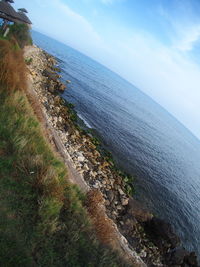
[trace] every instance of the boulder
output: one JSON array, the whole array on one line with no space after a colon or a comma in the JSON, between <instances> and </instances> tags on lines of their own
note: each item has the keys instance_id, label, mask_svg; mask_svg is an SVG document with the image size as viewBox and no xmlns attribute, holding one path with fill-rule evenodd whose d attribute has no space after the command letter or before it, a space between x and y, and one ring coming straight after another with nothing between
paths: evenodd
<instances>
[{"instance_id":1,"label":"boulder","mask_svg":"<svg viewBox=\"0 0 200 267\"><path fill-rule=\"evenodd\" d=\"M174 265L182 265L184 261L184 259L188 254L188 252L183 248L179 247L174 249L168 254L168 266L169 264L173 266Z\"/></svg>"},{"instance_id":2,"label":"boulder","mask_svg":"<svg viewBox=\"0 0 200 267\"><path fill-rule=\"evenodd\" d=\"M63 83L59 82L57 84L57 90L61 92L62 94L66 88L66 87Z\"/></svg>"},{"instance_id":3,"label":"boulder","mask_svg":"<svg viewBox=\"0 0 200 267\"><path fill-rule=\"evenodd\" d=\"M54 93L55 91L55 84L53 80L48 80L46 84L46 86L47 90L51 93Z\"/></svg>"},{"instance_id":4,"label":"boulder","mask_svg":"<svg viewBox=\"0 0 200 267\"><path fill-rule=\"evenodd\" d=\"M196 252L191 252L190 254L185 257L185 261L183 261L189 265L189 266L200 267L200 265L198 265L197 257L195 253Z\"/></svg>"},{"instance_id":5,"label":"boulder","mask_svg":"<svg viewBox=\"0 0 200 267\"><path fill-rule=\"evenodd\" d=\"M110 202L112 203L114 201L115 197L114 192L111 190L110 189L107 193L107 196Z\"/></svg>"},{"instance_id":6,"label":"boulder","mask_svg":"<svg viewBox=\"0 0 200 267\"><path fill-rule=\"evenodd\" d=\"M140 222L144 222L148 221L152 219L152 214L146 209L137 201L131 197L130 196L129 201L127 207L127 213L135 218L136 220Z\"/></svg>"},{"instance_id":7,"label":"boulder","mask_svg":"<svg viewBox=\"0 0 200 267\"><path fill-rule=\"evenodd\" d=\"M53 72L52 71L52 70L48 68L46 69L42 72L42 75L48 78L49 79L54 81L55 82L59 81L58 80L58 76L59 78L58 74L57 74Z\"/></svg>"},{"instance_id":8,"label":"boulder","mask_svg":"<svg viewBox=\"0 0 200 267\"><path fill-rule=\"evenodd\" d=\"M180 239L174 232L171 225L163 220L155 217L153 217L153 218L145 222L144 227L146 231L151 237L155 244L156 243L160 248L169 247L174 248L179 246L180 244Z\"/></svg>"},{"instance_id":9,"label":"boulder","mask_svg":"<svg viewBox=\"0 0 200 267\"><path fill-rule=\"evenodd\" d=\"M56 106L60 105L61 101L61 97L57 95L54 99L54 103Z\"/></svg>"},{"instance_id":10,"label":"boulder","mask_svg":"<svg viewBox=\"0 0 200 267\"><path fill-rule=\"evenodd\" d=\"M121 201L122 206L127 206L129 202L129 199L127 198L122 198Z\"/></svg>"}]
</instances>

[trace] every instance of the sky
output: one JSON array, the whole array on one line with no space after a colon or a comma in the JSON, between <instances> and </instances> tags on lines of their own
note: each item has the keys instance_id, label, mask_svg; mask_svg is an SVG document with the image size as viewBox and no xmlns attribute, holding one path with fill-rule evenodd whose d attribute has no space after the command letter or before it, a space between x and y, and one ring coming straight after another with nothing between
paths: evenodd
<instances>
[{"instance_id":1,"label":"sky","mask_svg":"<svg viewBox=\"0 0 200 267\"><path fill-rule=\"evenodd\" d=\"M199 106L200 98L200 0L33 0L29 1L25 0L15 0L14 7L18 8L23 7L30 11L28 15L33 23L33 29L49 36L76 49L103 64L124 78L143 91L171 113L200 139L200 110Z\"/></svg>"}]
</instances>

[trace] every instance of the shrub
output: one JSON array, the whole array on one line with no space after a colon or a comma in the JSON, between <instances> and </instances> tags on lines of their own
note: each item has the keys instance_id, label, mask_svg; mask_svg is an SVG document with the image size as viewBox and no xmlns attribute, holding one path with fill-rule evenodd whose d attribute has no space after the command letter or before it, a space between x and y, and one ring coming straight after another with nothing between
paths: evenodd
<instances>
[{"instance_id":1,"label":"shrub","mask_svg":"<svg viewBox=\"0 0 200 267\"><path fill-rule=\"evenodd\" d=\"M32 45L32 40L29 29L28 25L24 24L14 23L16 24L14 24L10 26L10 30L8 35L10 38L14 37L17 41L20 47L22 48L26 45Z\"/></svg>"}]
</instances>

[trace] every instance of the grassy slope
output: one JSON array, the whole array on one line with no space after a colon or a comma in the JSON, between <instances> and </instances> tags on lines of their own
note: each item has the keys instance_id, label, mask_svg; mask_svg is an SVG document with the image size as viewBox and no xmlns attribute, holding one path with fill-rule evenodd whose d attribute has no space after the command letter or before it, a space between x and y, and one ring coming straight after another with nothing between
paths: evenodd
<instances>
[{"instance_id":1,"label":"grassy slope","mask_svg":"<svg viewBox=\"0 0 200 267\"><path fill-rule=\"evenodd\" d=\"M89 221L85 210L82 205L83 198L78 189L67 182L67 173L65 167L55 156L44 139L38 122L34 115L31 107L26 98L25 94L20 89L25 85L19 82L24 78L23 73L25 69L22 63L22 56L20 51L15 51L12 46L6 41L0 41L0 266L121 266L122 265L114 254L98 242Z\"/></svg>"}]
</instances>

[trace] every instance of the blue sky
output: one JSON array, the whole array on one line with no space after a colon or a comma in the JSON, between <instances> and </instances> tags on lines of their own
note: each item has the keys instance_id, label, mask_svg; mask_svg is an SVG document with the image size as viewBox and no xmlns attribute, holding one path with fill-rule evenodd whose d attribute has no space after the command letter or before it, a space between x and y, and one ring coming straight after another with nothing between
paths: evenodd
<instances>
[{"instance_id":1,"label":"blue sky","mask_svg":"<svg viewBox=\"0 0 200 267\"><path fill-rule=\"evenodd\" d=\"M129 81L149 95L171 113L196 135L200 139L200 109L199 105L200 95L200 0L41 0L15 0L15 8L23 7L27 8L29 12L29 16L33 22L33 28L38 31L54 38L80 51L105 65Z\"/></svg>"}]
</instances>

